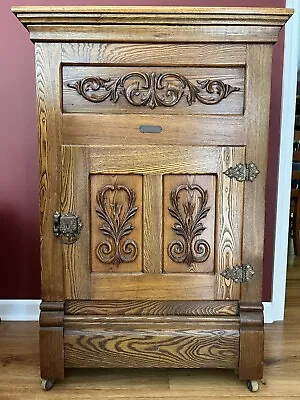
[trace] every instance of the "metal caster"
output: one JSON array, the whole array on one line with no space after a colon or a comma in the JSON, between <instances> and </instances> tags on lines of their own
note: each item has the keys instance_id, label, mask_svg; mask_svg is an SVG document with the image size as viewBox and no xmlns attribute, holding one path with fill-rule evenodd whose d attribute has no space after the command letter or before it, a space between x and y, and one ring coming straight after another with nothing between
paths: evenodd
<instances>
[{"instance_id":1,"label":"metal caster","mask_svg":"<svg viewBox=\"0 0 300 400\"><path fill-rule=\"evenodd\" d=\"M50 380L44 379L42 377L41 382L41 386L43 390L48 391L52 389L55 383L55 381L54 380Z\"/></svg>"},{"instance_id":2,"label":"metal caster","mask_svg":"<svg viewBox=\"0 0 300 400\"><path fill-rule=\"evenodd\" d=\"M257 392L259 389L259 382L256 380L247 380L247 386L249 390L249 391L253 392Z\"/></svg>"}]
</instances>

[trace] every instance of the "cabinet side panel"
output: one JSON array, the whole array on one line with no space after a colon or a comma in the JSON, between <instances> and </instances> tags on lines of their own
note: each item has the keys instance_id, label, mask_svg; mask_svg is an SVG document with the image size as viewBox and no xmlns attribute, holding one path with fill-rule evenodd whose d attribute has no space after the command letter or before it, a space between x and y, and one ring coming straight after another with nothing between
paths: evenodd
<instances>
[{"instance_id":1,"label":"cabinet side panel","mask_svg":"<svg viewBox=\"0 0 300 400\"><path fill-rule=\"evenodd\" d=\"M42 277L42 296L43 300L63 300L64 296L63 287L63 272L61 242L53 235L53 213L59 209L60 183L60 154L61 136L62 116L60 108L60 77L61 45L53 43L38 43L35 48L36 50L36 76L38 123L39 139L40 165L40 238Z\"/></svg>"},{"instance_id":2,"label":"cabinet side panel","mask_svg":"<svg viewBox=\"0 0 300 400\"><path fill-rule=\"evenodd\" d=\"M241 285L241 302L248 304L257 303L261 301L262 297L262 287L263 265L265 209L265 188L267 169L267 151L269 120L270 95L272 54L272 45L249 45L247 49L246 90L245 108L246 128L247 135L246 138L246 162L256 164L260 172L256 179L252 182L246 182L245 187L244 222L243 237L243 263L248 263L252 265L255 271L253 279L248 282Z\"/></svg>"}]
</instances>

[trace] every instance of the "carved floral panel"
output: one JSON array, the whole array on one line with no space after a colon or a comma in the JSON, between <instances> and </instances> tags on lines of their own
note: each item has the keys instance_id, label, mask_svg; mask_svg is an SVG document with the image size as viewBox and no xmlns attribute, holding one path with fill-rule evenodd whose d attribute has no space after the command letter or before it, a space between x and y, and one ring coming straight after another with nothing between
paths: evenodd
<instances>
[{"instance_id":1,"label":"carved floral panel","mask_svg":"<svg viewBox=\"0 0 300 400\"><path fill-rule=\"evenodd\" d=\"M169 175L164 177L164 270L167 272L212 272L214 268L214 247L215 215L215 179L213 175Z\"/></svg>"},{"instance_id":2,"label":"carved floral panel","mask_svg":"<svg viewBox=\"0 0 300 400\"><path fill-rule=\"evenodd\" d=\"M134 175L130 176L126 175L115 176L111 175L91 175L91 206L92 236L91 243L92 265L92 270L99 272L136 272L141 271L142 247L142 234L141 230L142 222L142 177L138 175Z\"/></svg>"},{"instance_id":3,"label":"carved floral panel","mask_svg":"<svg viewBox=\"0 0 300 400\"><path fill-rule=\"evenodd\" d=\"M243 68L177 68L167 67L163 68L151 67L75 67L64 66L63 71L63 81L64 112L73 112L121 113L126 110L135 113L178 113L178 111L188 114L201 113L208 114L212 113L239 114L243 113L244 72Z\"/></svg>"}]
</instances>

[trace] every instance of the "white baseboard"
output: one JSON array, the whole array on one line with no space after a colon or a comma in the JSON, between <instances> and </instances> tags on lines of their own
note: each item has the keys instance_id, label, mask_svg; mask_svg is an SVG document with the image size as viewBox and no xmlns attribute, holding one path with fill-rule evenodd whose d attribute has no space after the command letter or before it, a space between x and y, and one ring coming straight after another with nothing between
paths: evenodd
<instances>
[{"instance_id":1,"label":"white baseboard","mask_svg":"<svg viewBox=\"0 0 300 400\"><path fill-rule=\"evenodd\" d=\"M42 300L0 300L0 316L3 321L38 321L39 317L39 307Z\"/></svg>"},{"instance_id":2,"label":"white baseboard","mask_svg":"<svg viewBox=\"0 0 300 400\"><path fill-rule=\"evenodd\" d=\"M271 323L277 321L283 321L284 319L284 307L282 307L282 305L280 301L278 302L277 300L277 302L273 300L272 302L265 302L263 303L264 307L264 322L267 323Z\"/></svg>"},{"instance_id":3,"label":"white baseboard","mask_svg":"<svg viewBox=\"0 0 300 400\"><path fill-rule=\"evenodd\" d=\"M3 321L38 321L39 317L39 307L42 300L0 300L0 316ZM275 321L284 319L282 315L276 315L272 302L264 302L264 319L265 323L271 323Z\"/></svg>"},{"instance_id":4,"label":"white baseboard","mask_svg":"<svg viewBox=\"0 0 300 400\"><path fill-rule=\"evenodd\" d=\"M264 323L271 323L275 321L274 319L273 312L272 302L263 302L264 310Z\"/></svg>"}]
</instances>

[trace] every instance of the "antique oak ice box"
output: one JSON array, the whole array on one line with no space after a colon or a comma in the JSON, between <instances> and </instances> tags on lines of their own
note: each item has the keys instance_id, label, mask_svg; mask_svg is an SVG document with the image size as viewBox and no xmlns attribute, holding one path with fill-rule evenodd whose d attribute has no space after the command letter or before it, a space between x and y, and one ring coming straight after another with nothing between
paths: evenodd
<instances>
[{"instance_id":1,"label":"antique oak ice box","mask_svg":"<svg viewBox=\"0 0 300 400\"><path fill-rule=\"evenodd\" d=\"M64 378L64 369L77 367L226 368L235 369L240 379L247 381L250 390L256 391L263 372L263 323L262 292L265 198L272 48L280 30L291 14L289 9L143 7L16 7L12 10L30 33L36 52L36 79L40 158L40 206L42 289L40 328L41 374L44 389L50 389L56 380Z\"/></svg>"}]
</instances>

